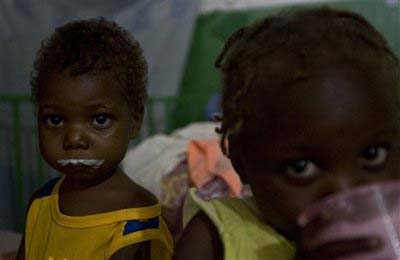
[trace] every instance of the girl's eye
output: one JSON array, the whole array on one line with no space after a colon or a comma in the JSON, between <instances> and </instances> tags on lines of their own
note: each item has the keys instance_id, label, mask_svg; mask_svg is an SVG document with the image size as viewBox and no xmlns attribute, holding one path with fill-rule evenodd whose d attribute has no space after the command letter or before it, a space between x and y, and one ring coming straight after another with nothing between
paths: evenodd
<instances>
[{"instance_id":1,"label":"girl's eye","mask_svg":"<svg viewBox=\"0 0 400 260\"><path fill-rule=\"evenodd\" d=\"M286 166L286 174L290 177L300 179L304 179L311 178L317 174L318 172L318 168L315 163L310 160L300 159L302 160L296 160L290 163Z\"/></svg>"},{"instance_id":2,"label":"girl's eye","mask_svg":"<svg viewBox=\"0 0 400 260\"><path fill-rule=\"evenodd\" d=\"M93 124L99 126L103 126L103 127L109 124L111 120L109 116L106 114L99 114L94 117L94 119Z\"/></svg>"},{"instance_id":3,"label":"girl's eye","mask_svg":"<svg viewBox=\"0 0 400 260\"><path fill-rule=\"evenodd\" d=\"M369 167L374 167L382 165L386 160L387 158L389 149L387 147L381 146L372 146L368 147L362 151L361 152L361 157L363 165Z\"/></svg>"},{"instance_id":4,"label":"girl's eye","mask_svg":"<svg viewBox=\"0 0 400 260\"><path fill-rule=\"evenodd\" d=\"M45 122L50 126L61 126L63 124L63 120L60 116L54 115L50 116L49 116L45 118Z\"/></svg>"}]
</instances>

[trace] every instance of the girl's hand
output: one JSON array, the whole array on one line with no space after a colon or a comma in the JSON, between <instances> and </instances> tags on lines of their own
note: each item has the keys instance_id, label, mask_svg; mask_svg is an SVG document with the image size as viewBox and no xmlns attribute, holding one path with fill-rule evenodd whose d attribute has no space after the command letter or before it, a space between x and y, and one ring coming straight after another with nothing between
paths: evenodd
<instances>
[{"instance_id":1,"label":"girl's hand","mask_svg":"<svg viewBox=\"0 0 400 260\"><path fill-rule=\"evenodd\" d=\"M334 241L316 246L310 244L311 240L323 226L330 222L328 216L324 216L311 222L303 228L300 229L297 245L297 249L298 251L295 260L306 260L335 259L339 257L349 256L353 254L370 252L382 248L382 242L380 238L376 237L363 237L340 240Z\"/></svg>"}]
</instances>

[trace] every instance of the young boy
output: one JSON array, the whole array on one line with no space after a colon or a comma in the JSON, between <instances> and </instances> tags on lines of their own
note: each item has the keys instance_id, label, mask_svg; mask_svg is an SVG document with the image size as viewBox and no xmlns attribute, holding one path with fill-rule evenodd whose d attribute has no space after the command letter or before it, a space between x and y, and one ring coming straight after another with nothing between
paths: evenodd
<instances>
[{"instance_id":1,"label":"young boy","mask_svg":"<svg viewBox=\"0 0 400 260\"><path fill-rule=\"evenodd\" d=\"M47 163L64 176L51 180L31 197L28 208L25 233L18 254L18 259L74 260L79 259L170 259L172 252L172 240L168 230L160 215L160 206L156 197L148 191L134 182L118 167L125 154L129 141L136 136L141 126L146 98L147 68L139 43L132 38L128 32L113 22L102 19L91 19L68 23L57 29L50 38L43 43L35 62L31 81L33 101L37 104L40 151Z\"/></svg>"},{"instance_id":2,"label":"young boy","mask_svg":"<svg viewBox=\"0 0 400 260\"><path fill-rule=\"evenodd\" d=\"M389 48L383 37L362 17L352 12L322 8L292 12L265 19L259 23L240 29L229 39L217 61L217 66L221 68L224 80L222 133L221 147L226 151L242 180L250 184L254 197L243 200L235 199L214 200L210 202L201 201L193 190L189 195L185 218L186 228L176 248L175 259L263 259L334 259L371 250L378 250L383 243L379 237L366 237L329 243L316 248L308 244L308 239L329 217L317 220L305 228L299 228L296 221L300 213L308 207L326 196L359 185L400 177L399 120L399 98L400 76L399 60ZM229 147L225 148L225 139L229 139ZM226 62L221 63L227 53Z\"/></svg>"}]
</instances>

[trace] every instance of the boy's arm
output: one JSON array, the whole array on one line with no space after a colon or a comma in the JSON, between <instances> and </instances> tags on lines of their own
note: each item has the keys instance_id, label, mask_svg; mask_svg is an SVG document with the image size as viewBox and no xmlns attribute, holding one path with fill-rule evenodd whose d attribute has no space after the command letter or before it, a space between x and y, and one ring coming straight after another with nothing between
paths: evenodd
<instances>
[{"instance_id":1,"label":"boy's arm","mask_svg":"<svg viewBox=\"0 0 400 260\"><path fill-rule=\"evenodd\" d=\"M18 252L16 258L16 260L24 260L25 258L25 233L24 233L21 239L20 246L19 244ZM34 200L43 192L44 188L42 187L33 194L29 200L26 212L25 217L26 218L30 207Z\"/></svg>"},{"instance_id":2,"label":"boy's arm","mask_svg":"<svg viewBox=\"0 0 400 260\"><path fill-rule=\"evenodd\" d=\"M187 225L180 239L179 240L175 249L174 260L202 260L206 259L213 260L223 260L223 246L218 233L217 229L212 222L205 213L201 211L194 216Z\"/></svg>"},{"instance_id":3,"label":"boy's arm","mask_svg":"<svg viewBox=\"0 0 400 260\"><path fill-rule=\"evenodd\" d=\"M131 245L123 248L114 253L111 257L110 260L124 260L128 259L135 260L149 260L150 258L150 241L147 241Z\"/></svg>"}]
</instances>

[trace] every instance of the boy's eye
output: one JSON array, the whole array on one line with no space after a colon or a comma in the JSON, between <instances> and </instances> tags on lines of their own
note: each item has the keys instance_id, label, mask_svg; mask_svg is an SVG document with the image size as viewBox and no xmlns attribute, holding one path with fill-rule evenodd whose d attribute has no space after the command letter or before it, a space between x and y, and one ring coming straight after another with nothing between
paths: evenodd
<instances>
[{"instance_id":1,"label":"boy's eye","mask_svg":"<svg viewBox=\"0 0 400 260\"><path fill-rule=\"evenodd\" d=\"M63 124L63 120L60 116L54 115L50 116L49 116L45 118L45 120L46 124L47 124L51 126L59 126Z\"/></svg>"},{"instance_id":2,"label":"boy's eye","mask_svg":"<svg viewBox=\"0 0 400 260\"><path fill-rule=\"evenodd\" d=\"M93 122L93 124L99 126L103 126L108 125L111 120L109 116L106 114L97 114L99 115L95 115Z\"/></svg>"},{"instance_id":3,"label":"boy's eye","mask_svg":"<svg viewBox=\"0 0 400 260\"><path fill-rule=\"evenodd\" d=\"M386 160L388 155L388 148L383 146L371 146L369 147L368 147L362 151L361 152L362 162L364 166L370 167L374 167L382 165Z\"/></svg>"},{"instance_id":4,"label":"boy's eye","mask_svg":"<svg viewBox=\"0 0 400 260\"><path fill-rule=\"evenodd\" d=\"M310 160L300 159L302 160L296 160L290 163L286 166L286 174L290 177L301 179L305 179L310 178L316 175L318 171L318 168L315 163Z\"/></svg>"}]
</instances>

